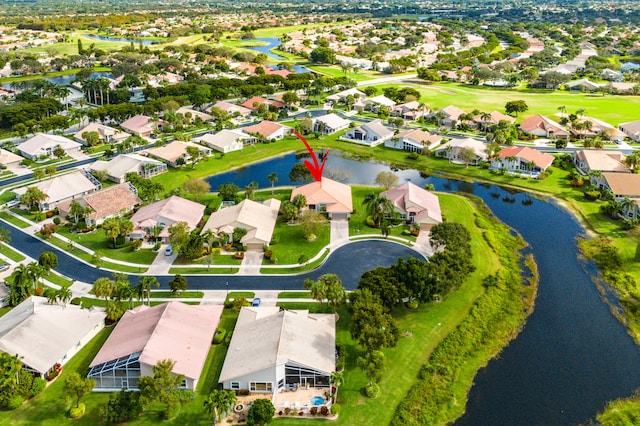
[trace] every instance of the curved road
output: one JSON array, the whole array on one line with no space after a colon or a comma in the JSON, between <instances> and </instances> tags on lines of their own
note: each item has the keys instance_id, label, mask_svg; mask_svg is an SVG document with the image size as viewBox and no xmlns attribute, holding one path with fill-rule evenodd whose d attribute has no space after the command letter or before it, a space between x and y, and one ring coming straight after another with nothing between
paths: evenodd
<instances>
[{"instance_id":1,"label":"curved road","mask_svg":"<svg viewBox=\"0 0 640 426\"><path fill-rule=\"evenodd\" d=\"M303 289L304 280L308 278L315 280L324 273L337 273L347 290L355 289L362 274L367 271L379 266L388 266L396 262L399 257L423 257L418 253L405 245L383 240L370 240L349 243L332 252L324 264L315 270L294 275L187 275L190 290L223 290L227 289L232 290L298 290ZM11 246L37 260L43 251L55 252L59 260L57 271L75 280L90 283L103 276L112 277L112 272L99 269L75 258L63 251L19 230L5 222L0 222L11 231ZM168 289L168 281L174 277L172 275L156 276L163 289ZM140 275L128 274L131 284L137 283Z\"/></svg>"}]
</instances>

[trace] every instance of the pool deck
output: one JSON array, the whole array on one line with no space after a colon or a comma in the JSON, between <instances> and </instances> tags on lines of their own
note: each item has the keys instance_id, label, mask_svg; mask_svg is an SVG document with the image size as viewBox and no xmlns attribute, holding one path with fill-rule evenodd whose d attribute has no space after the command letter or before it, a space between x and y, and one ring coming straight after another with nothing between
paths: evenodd
<instances>
[{"instance_id":1,"label":"pool deck","mask_svg":"<svg viewBox=\"0 0 640 426\"><path fill-rule=\"evenodd\" d=\"M306 411L311 407L310 402L313 397L317 396L325 398L324 393L330 390L327 388L314 388L310 387L309 389L299 389L296 391L283 391L276 394L273 403L277 410L283 409L287 407L299 409L302 411Z\"/></svg>"}]
</instances>

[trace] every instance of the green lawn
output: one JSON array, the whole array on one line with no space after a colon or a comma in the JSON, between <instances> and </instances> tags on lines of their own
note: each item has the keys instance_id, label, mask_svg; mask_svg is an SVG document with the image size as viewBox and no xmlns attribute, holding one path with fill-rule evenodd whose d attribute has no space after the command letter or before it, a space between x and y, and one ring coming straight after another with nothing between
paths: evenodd
<instances>
[{"instance_id":1,"label":"green lawn","mask_svg":"<svg viewBox=\"0 0 640 426\"><path fill-rule=\"evenodd\" d=\"M355 73L351 70L349 70L345 73L340 67L334 66L308 65L304 65L308 68L316 73L336 78L339 77L347 77L357 82L370 80L376 78L382 77L383 74L375 72L358 71L358 73Z\"/></svg>"},{"instance_id":2,"label":"green lawn","mask_svg":"<svg viewBox=\"0 0 640 426\"><path fill-rule=\"evenodd\" d=\"M383 84L375 87L411 87L417 89L422 95L421 100L427 104L431 109L438 109L450 105L454 105L468 112L477 109L487 112L496 110L504 113L505 104L510 101L517 100L524 100L530 109L517 120L537 114L542 114L552 118L558 111L558 107L565 106L568 113L573 113L579 109L584 109L589 116L617 125L623 122L637 120L636 110L640 109L640 96L632 96L600 95L562 91L545 91L521 89L498 89L479 86L474 86L448 82L420 85L402 83L398 84Z\"/></svg>"},{"instance_id":3,"label":"green lawn","mask_svg":"<svg viewBox=\"0 0 640 426\"><path fill-rule=\"evenodd\" d=\"M246 291L233 291L228 293L227 298L228 299L246 298L247 299L253 298L255 297L255 293L254 292Z\"/></svg>"},{"instance_id":4,"label":"green lawn","mask_svg":"<svg viewBox=\"0 0 640 426\"><path fill-rule=\"evenodd\" d=\"M278 294L278 298L281 299L288 299L292 298L307 299L311 298L310 292L306 291L283 291Z\"/></svg>"},{"instance_id":5,"label":"green lawn","mask_svg":"<svg viewBox=\"0 0 640 426\"><path fill-rule=\"evenodd\" d=\"M4 220L21 229L24 229L30 226L30 224L24 221L19 218L12 215L4 211L0 211L0 217Z\"/></svg>"},{"instance_id":6,"label":"green lawn","mask_svg":"<svg viewBox=\"0 0 640 426\"><path fill-rule=\"evenodd\" d=\"M204 297L204 293L201 291L184 291L180 294L169 291L154 291L152 290L150 294L151 299L156 298L189 298L200 299Z\"/></svg>"},{"instance_id":7,"label":"green lawn","mask_svg":"<svg viewBox=\"0 0 640 426\"><path fill-rule=\"evenodd\" d=\"M112 240L106 238L103 231L99 229L92 232L79 234L70 232L66 227L61 226L57 229L59 234L74 241L74 242L92 250L102 252L106 258L118 260L143 265L150 265L158 254L150 249L141 249L136 251L128 244L121 248L115 249L112 248Z\"/></svg>"},{"instance_id":8,"label":"green lawn","mask_svg":"<svg viewBox=\"0 0 640 426\"><path fill-rule=\"evenodd\" d=\"M73 284L73 280L67 278L52 271L47 275L43 278L50 282L54 284L56 284L62 287L67 287Z\"/></svg>"},{"instance_id":9,"label":"green lawn","mask_svg":"<svg viewBox=\"0 0 640 426\"><path fill-rule=\"evenodd\" d=\"M16 262L20 262L24 260L26 256L24 256L13 249L9 246L4 243L0 243L0 253L10 259Z\"/></svg>"},{"instance_id":10,"label":"green lawn","mask_svg":"<svg viewBox=\"0 0 640 426\"><path fill-rule=\"evenodd\" d=\"M297 264L301 255L305 254L309 260L317 255L321 249L330 243L330 225L328 224L322 228L320 232L316 233L316 239L313 241L307 241L304 237L304 232L301 226L297 224L290 225L279 219L275 229L274 234L277 239L278 243L270 246L269 249L273 251L277 259L276 264L280 264L284 265L291 264ZM263 265L267 265L272 264L270 260L264 258Z\"/></svg>"}]
</instances>

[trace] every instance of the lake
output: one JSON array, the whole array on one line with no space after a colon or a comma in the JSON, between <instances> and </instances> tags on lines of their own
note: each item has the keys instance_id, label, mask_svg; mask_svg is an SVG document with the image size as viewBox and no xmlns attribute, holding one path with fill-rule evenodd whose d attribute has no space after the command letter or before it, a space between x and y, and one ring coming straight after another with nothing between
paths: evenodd
<instances>
[{"instance_id":1,"label":"lake","mask_svg":"<svg viewBox=\"0 0 640 426\"><path fill-rule=\"evenodd\" d=\"M84 37L101 41L116 42L122 42L140 44L146 45L150 45L162 43L161 40L135 39L115 37L102 36L90 34L85 34Z\"/></svg>"},{"instance_id":2,"label":"lake","mask_svg":"<svg viewBox=\"0 0 640 426\"><path fill-rule=\"evenodd\" d=\"M538 265L540 277L539 291L534 311L521 333L500 355L479 372L470 393L467 414L456 423L460 425L566 425L584 422L594 417L610 400L631 395L640 385L640 351L621 323L613 317L591 280L598 272L592 263L579 260L576 239L582 236L584 230L571 214L551 200L537 198L527 193L491 185L425 176L414 170L393 170L401 182L410 181L420 186L430 182L438 191L471 193L483 199L498 218L519 232L528 243ZM232 181L242 189L252 181L258 182L260 188L270 187L267 176L274 171L279 175L277 185L291 185L288 174L294 164L302 159L290 154L208 178L213 190L220 184ZM392 170L388 165L378 162L360 162L340 157L333 152L329 156L325 173L355 184L372 185L378 172Z\"/></svg>"}]
</instances>

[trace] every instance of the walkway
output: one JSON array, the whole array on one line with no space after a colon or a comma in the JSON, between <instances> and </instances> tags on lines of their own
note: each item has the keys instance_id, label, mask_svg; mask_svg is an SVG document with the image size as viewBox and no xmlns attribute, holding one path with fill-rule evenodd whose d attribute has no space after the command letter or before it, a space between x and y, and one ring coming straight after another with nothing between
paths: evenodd
<instances>
[{"instance_id":1,"label":"walkway","mask_svg":"<svg viewBox=\"0 0 640 426\"><path fill-rule=\"evenodd\" d=\"M259 275L262 264L264 257L264 252L260 251L246 251L239 270L237 275Z\"/></svg>"}]
</instances>

